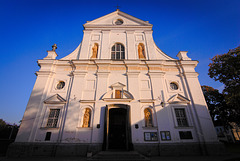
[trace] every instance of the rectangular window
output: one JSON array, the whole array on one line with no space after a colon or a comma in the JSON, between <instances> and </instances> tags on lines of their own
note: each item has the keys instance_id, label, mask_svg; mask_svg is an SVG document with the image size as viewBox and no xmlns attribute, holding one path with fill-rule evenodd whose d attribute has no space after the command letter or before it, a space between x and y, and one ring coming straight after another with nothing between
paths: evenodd
<instances>
[{"instance_id":1,"label":"rectangular window","mask_svg":"<svg viewBox=\"0 0 240 161\"><path fill-rule=\"evenodd\" d=\"M177 123L179 127L187 127L188 125L187 119L186 116L185 109L181 108L176 108L175 111Z\"/></svg>"},{"instance_id":2,"label":"rectangular window","mask_svg":"<svg viewBox=\"0 0 240 161\"><path fill-rule=\"evenodd\" d=\"M60 111L60 109L50 109L49 118L48 116L47 126L46 127L56 128L57 126L58 119Z\"/></svg>"},{"instance_id":3,"label":"rectangular window","mask_svg":"<svg viewBox=\"0 0 240 161\"><path fill-rule=\"evenodd\" d=\"M193 139L191 131L179 131L180 140L181 139Z\"/></svg>"},{"instance_id":4,"label":"rectangular window","mask_svg":"<svg viewBox=\"0 0 240 161\"><path fill-rule=\"evenodd\" d=\"M45 141L50 141L51 136L51 132L47 132L45 137Z\"/></svg>"}]
</instances>

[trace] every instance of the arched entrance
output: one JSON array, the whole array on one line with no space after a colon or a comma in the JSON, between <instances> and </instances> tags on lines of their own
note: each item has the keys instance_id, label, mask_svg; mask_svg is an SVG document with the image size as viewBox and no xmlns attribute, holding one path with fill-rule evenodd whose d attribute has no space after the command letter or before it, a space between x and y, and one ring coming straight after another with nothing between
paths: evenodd
<instances>
[{"instance_id":1,"label":"arched entrance","mask_svg":"<svg viewBox=\"0 0 240 161\"><path fill-rule=\"evenodd\" d=\"M105 117L104 145L106 150L129 150L131 146L131 133L130 120L129 107L128 105L120 104L112 104L114 105L110 105L106 106Z\"/></svg>"}]
</instances>

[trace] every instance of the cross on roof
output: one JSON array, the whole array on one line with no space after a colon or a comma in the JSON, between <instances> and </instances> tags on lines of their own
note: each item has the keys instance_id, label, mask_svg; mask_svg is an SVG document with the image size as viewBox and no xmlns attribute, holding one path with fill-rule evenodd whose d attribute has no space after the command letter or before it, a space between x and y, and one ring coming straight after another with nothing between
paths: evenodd
<instances>
[{"instance_id":1,"label":"cross on roof","mask_svg":"<svg viewBox=\"0 0 240 161\"><path fill-rule=\"evenodd\" d=\"M120 7L119 5L116 6L117 8L118 11Z\"/></svg>"}]
</instances>

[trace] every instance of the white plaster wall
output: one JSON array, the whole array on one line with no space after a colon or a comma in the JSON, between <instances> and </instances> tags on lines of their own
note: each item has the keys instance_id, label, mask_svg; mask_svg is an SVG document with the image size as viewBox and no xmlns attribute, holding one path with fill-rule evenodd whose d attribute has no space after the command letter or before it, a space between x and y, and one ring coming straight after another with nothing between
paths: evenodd
<instances>
[{"instance_id":1,"label":"white plaster wall","mask_svg":"<svg viewBox=\"0 0 240 161\"><path fill-rule=\"evenodd\" d=\"M98 22L93 21L85 26L83 40L79 49L78 60L40 60L41 67L36 82L29 100L17 138L15 142L44 142L46 132L52 132L51 142L76 143L103 143L104 133L104 128L105 106L111 104L126 104L130 106L132 143L168 143L191 142L217 142L216 134L210 117L206 105L195 70L196 61L178 61L171 58L166 55L157 48L152 37L152 30L143 25L142 28L131 28L125 24L137 25L144 22L131 19L127 19L127 17L121 17L125 23L120 29L108 27L104 29L100 28L96 28L93 24ZM63 104L50 105L56 107L61 106L61 114L58 128L44 128L47 117L46 112L49 107L43 102L55 94L58 94L67 101ZM125 85L123 89L129 92L133 95L134 99L129 102L107 102L102 99L104 95L111 90L111 85L119 82ZM174 112L174 107L183 106L186 110L188 121L191 127L184 127L180 128L176 126L176 118ZM125 47L126 61L111 61L111 46L116 43L122 43ZM144 121L143 108L148 106L152 108L154 119L154 127L150 128L144 127ZM81 122L83 115L81 110L86 107L92 108L91 126L88 128L81 128ZM187 103L171 104L167 101L176 94L180 94L191 101ZM138 60L137 47L139 43L145 44L146 59L152 61L142 61ZM144 132L158 132L159 140L154 142L150 142L144 141ZM115 15L111 15L98 20L100 25L112 24L114 19L119 18ZM192 140L180 140L178 131L191 131L193 136ZM93 43L99 43L98 58L90 61ZM171 141L160 141L160 131L170 131L171 135ZM59 80L65 81L66 85L63 90L56 90L56 85ZM179 90L171 90L169 86L170 82L177 82ZM138 129L135 128L135 124L139 125ZM100 128L97 128L97 124L100 124Z\"/></svg>"}]
</instances>

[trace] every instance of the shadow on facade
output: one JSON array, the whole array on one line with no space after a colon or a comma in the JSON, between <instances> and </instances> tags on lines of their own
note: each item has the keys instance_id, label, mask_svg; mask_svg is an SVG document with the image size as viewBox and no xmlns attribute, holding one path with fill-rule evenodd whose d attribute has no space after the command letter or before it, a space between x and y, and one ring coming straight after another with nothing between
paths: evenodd
<instances>
[{"instance_id":1,"label":"shadow on facade","mask_svg":"<svg viewBox=\"0 0 240 161\"><path fill-rule=\"evenodd\" d=\"M224 145L215 140L211 140L211 136L217 135L212 130L202 129L203 128L210 128L212 123L210 117L206 118L200 115L196 117L194 109L187 106L188 110L188 127L176 127L176 120L170 104L163 107L160 105L155 105L153 112L153 127L146 127L144 119L134 123L131 117L137 115L129 105L121 104L116 104L117 107L127 110L117 110L112 113L109 105L100 107L100 120L94 120L94 113L93 115L92 127L86 128L76 127L76 122L79 122L79 117L72 116L68 116L65 123L69 126L61 125L64 128L52 129L46 129L42 128L36 129L36 133L31 132L26 138L26 142L16 142L10 145L7 156L12 157L41 156L85 156L89 153L95 154L101 151L114 150L135 150L147 156L159 156L202 155L223 155L225 151ZM128 120L124 122L126 126L121 126L126 129L126 131L120 129L118 133L125 132L125 141L120 139L110 140L112 139L110 135L115 135L115 137L120 137L115 134L118 130L113 127L119 125L116 123L111 125L111 114L115 117L119 116L120 120L123 115ZM39 109L29 111L27 109L26 112L30 112L31 118L27 117L23 118L23 121L28 122L23 126L32 127L34 122L28 120L43 119L36 114ZM57 138L56 141L45 141L46 133L48 132L52 132L52 137ZM114 147L111 141L115 144L118 144L118 140L125 143L125 147ZM193 108L197 108L198 112L201 111L207 110L205 106L197 105ZM18 137L23 137L28 131L21 132ZM39 137L37 139L30 141L37 133ZM73 109L69 108L67 113L73 113ZM203 125L199 123L209 123L209 126ZM112 133L110 132L111 128L116 131ZM122 116L117 115L116 113L122 113ZM69 104L79 103L73 101ZM37 122L41 125L41 120ZM62 130L65 134L60 134ZM62 114L62 119L65 117ZM32 130L27 128L23 129ZM162 116L166 114L168 116Z\"/></svg>"}]
</instances>

